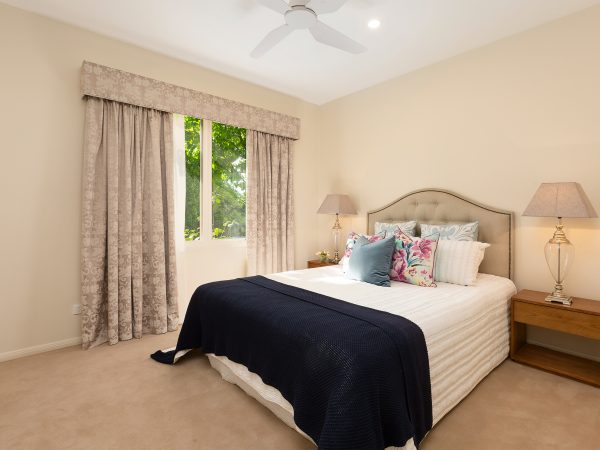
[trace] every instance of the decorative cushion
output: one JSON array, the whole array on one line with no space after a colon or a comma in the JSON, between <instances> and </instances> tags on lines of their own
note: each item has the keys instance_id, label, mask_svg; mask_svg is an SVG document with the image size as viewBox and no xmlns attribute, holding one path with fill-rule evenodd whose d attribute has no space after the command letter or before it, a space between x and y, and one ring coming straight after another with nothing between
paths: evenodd
<instances>
[{"instance_id":1,"label":"decorative cushion","mask_svg":"<svg viewBox=\"0 0 600 450\"><path fill-rule=\"evenodd\" d=\"M365 237L361 235L355 243L352 254L349 260L346 276L348 278L362 281L379 286L390 287L390 276L389 276L391 260L395 247L395 237L393 236L379 241L371 242Z\"/></svg>"},{"instance_id":2,"label":"decorative cushion","mask_svg":"<svg viewBox=\"0 0 600 450\"><path fill-rule=\"evenodd\" d=\"M484 257L485 251L491 244L479 242L447 240L442 240L438 242L435 260L434 280L436 281L468 286L475 284L480 265Z\"/></svg>"},{"instance_id":3,"label":"decorative cushion","mask_svg":"<svg viewBox=\"0 0 600 450\"><path fill-rule=\"evenodd\" d=\"M479 221L474 222L459 224L460 223L450 224L421 224L421 236L424 237L439 234L439 240L478 241L478 233Z\"/></svg>"},{"instance_id":4,"label":"decorative cushion","mask_svg":"<svg viewBox=\"0 0 600 450\"><path fill-rule=\"evenodd\" d=\"M434 280L434 269L435 255L437 247L437 236L432 236L425 238L412 238L398 229L395 234L395 250L392 259L392 267L390 271L390 278L393 280L426 287L436 287Z\"/></svg>"},{"instance_id":5,"label":"decorative cushion","mask_svg":"<svg viewBox=\"0 0 600 450\"><path fill-rule=\"evenodd\" d=\"M349 233L344 254L341 260L342 268L343 272L346 272L348 269L348 262L353 250L355 243L360 237L364 237L370 242L375 242L384 239L386 235L386 231L372 235L368 235L358 234L354 232Z\"/></svg>"},{"instance_id":6,"label":"decorative cushion","mask_svg":"<svg viewBox=\"0 0 600 450\"><path fill-rule=\"evenodd\" d=\"M374 229L375 233L385 232L394 233L398 227L406 234L410 236L416 236L416 229L417 221L415 220L405 222L397 222L393 223L383 222L375 222Z\"/></svg>"}]
</instances>

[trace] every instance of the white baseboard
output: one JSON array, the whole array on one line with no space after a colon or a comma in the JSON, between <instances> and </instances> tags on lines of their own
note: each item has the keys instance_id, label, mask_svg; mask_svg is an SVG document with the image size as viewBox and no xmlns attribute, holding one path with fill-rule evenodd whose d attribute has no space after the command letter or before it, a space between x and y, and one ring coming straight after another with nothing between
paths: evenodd
<instances>
[{"instance_id":1,"label":"white baseboard","mask_svg":"<svg viewBox=\"0 0 600 450\"><path fill-rule=\"evenodd\" d=\"M81 344L81 336L39 345L16 350L2 353L0 353L0 362L7 361L23 357L37 354ZM558 351L567 352L573 355L589 359L595 360L600 362L600 360L597 356L580 352L568 351L559 347L535 340L528 340L529 343L537 345Z\"/></svg>"},{"instance_id":2,"label":"white baseboard","mask_svg":"<svg viewBox=\"0 0 600 450\"><path fill-rule=\"evenodd\" d=\"M7 352L0 353L0 362L11 360L23 357L50 351L81 344L81 337L76 337L67 339L25 348Z\"/></svg>"}]
</instances>

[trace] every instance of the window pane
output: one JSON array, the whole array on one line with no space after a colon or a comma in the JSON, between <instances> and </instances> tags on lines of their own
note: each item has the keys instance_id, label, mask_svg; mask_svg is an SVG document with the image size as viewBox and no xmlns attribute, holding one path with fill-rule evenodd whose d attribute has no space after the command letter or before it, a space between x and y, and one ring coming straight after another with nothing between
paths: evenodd
<instances>
[{"instance_id":1,"label":"window pane","mask_svg":"<svg viewBox=\"0 0 600 450\"><path fill-rule=\"evenodd\" d=\"M184 117L185 133L186 176L185 230L184 235L186 240L197 240L200 236L200 223L201 207L200 203L201 181L201 138L202 120L192 117Z\"/></svg>"},{"instance_id":2,"label":"window pane","mask_svg":"<svg viewBox=\"0 0 600 450\"><path fill-rule=\"evenodd\" d=\"M213 238L236 238L245 237L246 233L246 129L216 123L212 124L212 192Z\"/></svg>"}]
</instances>

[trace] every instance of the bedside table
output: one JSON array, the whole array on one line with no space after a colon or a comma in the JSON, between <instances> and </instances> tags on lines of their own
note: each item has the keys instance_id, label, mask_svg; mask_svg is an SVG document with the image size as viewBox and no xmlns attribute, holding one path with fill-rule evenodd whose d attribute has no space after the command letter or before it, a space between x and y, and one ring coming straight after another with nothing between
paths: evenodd
<instances>
[{"instance_id":1,"label":"bedside table","mask_svg":"<svg viewBox=\"0 0 600 450\"><path fill-rule=\"evenodd\" d=\"M338 265L332 262L322 262L319 260L310 260L308 261L307 262L307 268L315 268L329 266L334 265Z\"/></svg>"},{"instance_id":2,"label":"bedside table","mask_svg":"<svg viewBox=\"0 0 600 450\"><path fill-rule=\"evenodd\" d=\"M581 336L593 339L600 340L600 301L578 298L574 298L571 306L564 305L545 301L546 293L536 291L522 290L511 299L511 332L510 355L514 361L589 384L600 387L600 362L595 361L548 349L535 345L526 343L526 328L527 324Z\"/></svg>"}]
</instances>

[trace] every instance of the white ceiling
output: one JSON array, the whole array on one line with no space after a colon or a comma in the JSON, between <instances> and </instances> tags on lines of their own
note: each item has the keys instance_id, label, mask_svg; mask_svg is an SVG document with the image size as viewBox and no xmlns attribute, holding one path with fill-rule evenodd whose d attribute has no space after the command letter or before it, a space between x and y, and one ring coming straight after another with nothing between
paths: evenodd
<instances>
[{"instance_id":1,"label":"white ceiling","mask_svg":"<svg viewBox=\"0 0 600 450\"><path fill-rule=\"evenodd\" d=\"M336 13L320 16L320 20L346 34L368 47L368 52L358 55L351 55L315 42L307 31L297 31L261 59L255 60L248 55L267 32L283 24L283 17L251 0L1 0L5 3L35 12L221 72L301 98L312 103L321 104L477 47L594 5L600 4L600 0L350 0ZM367 21L375 17L382 21L381 29L374 31L367 28Z\"/></svg>"}]
</instances>

